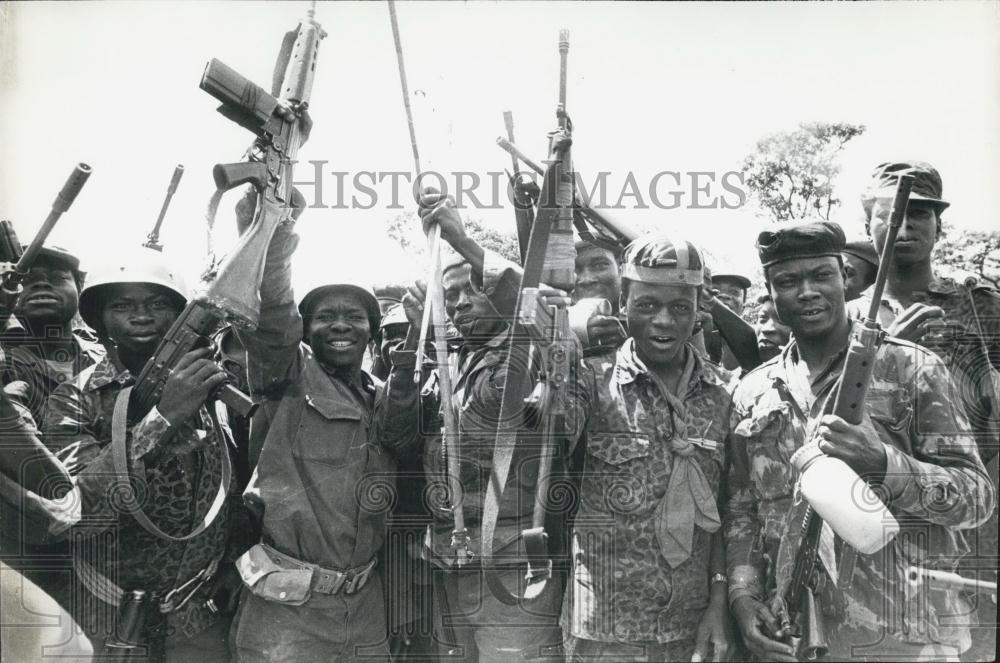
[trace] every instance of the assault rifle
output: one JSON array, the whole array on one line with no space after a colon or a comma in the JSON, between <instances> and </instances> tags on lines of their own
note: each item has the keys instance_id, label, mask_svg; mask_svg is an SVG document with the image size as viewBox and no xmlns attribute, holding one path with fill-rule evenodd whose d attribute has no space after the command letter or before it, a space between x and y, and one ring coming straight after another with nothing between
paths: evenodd
<instances>
[{"instance_id":1,"label":"assault rifle","mask_svg":"<svg viewBox=\"0 0 1000 663\"><path fill-rule=\"evenodd\" d=\"M620 221L612 219L605 214L591 207L578 193L574 191L573 214L573 223L581 238L604 248L614 251L620 250L640 235L637 231ZM545 168L525 154L513 143L513 139L498 137L495 141L499 147L510 154L515 161L521 161L538 175L544 175ZM515 186L514 195L515 205L521 205L526 187L523 182Z\"/></svg>"},{"instance_id":2,"label":"assault rifle","mask_svg":"<svg viewBox=\"0 0 1000 663\"><path fill-rule=\"evenodd\" d=\"M566 60L569 46L568 31L562 30L559 38L560 66L559 103L557 109L558 128L550 134L549 164L544 173L538 204L527 247L519 296L506 359L507 381L503 392L493 460L493 474L487 488L482 519L482 562L488 586L497 599L508 605L539 596L552 575L552 563L548 550L548 536L544 528L549 477L554 449L553 435L561 427L565 412L564 388L569 378L573 333L569 330L566 310L548 310L539 294L541 283L569 291L575 280L573 230L574 180L571 162L572 124L566 110ZM523 596L517 596L505 587L496 569L493 547L500 507L518 439L527 437L526 427L538 428L541 442L539 465L531 527L520 532L528 556L527 585ZM540 376L532 384L532 374Z\"/></svg>"},{"instance_id":3,"label":"assault rifle","mask_svg":"<svg viewBox=\"0 0 1000 663\"><path fill-rule=\"evenodd\" d=\"M886 335L879 323L878 314L887 277L891 266L895 240L905 215L913 180L912 175L900 175L890 214L890 224L883 248L876 280L872 290L872 305L865 319L857 328L851 339L841 376L836 389L831 413L852 424L860 424L863 417L865 399L871 378L877 353ZM821 612L817 605L817 595L826 581L819 560L819 544L823 521L809 506L802 520L802 541L796 553L791 580L786 592L780 600L783 604L779 610L783 635L796 649L799 660L812 661L824 655L828 648ZM842 582L848 582L853 571L853 559L857 552L845 544L843 550L840 577Z\"/></svg>"},{"instance_id":4,"label":"assault rifle","mask_svg":"<svg viewBox=\"0 0 1000 663\"><path fill-rule=\"evenodd\" d=\"M530 238L531 227L534 221L534 201L522 185L518 157L511 153L512 165L512 170L509 174L508 190L515 207L515 218L521 264L523 265L526 256L528 243ZM509 143L514 143L514 133L513 116L511 111L503 111L503 117Z\"/></svg>"},{"instance_id":5,"label":"assault rifle","mask_svg":"<svg viewBox=\"0 0 1000 663\"><path fill-rule=\"evenodd\" d=\"M167 192L157 219L143 246L158 251L162 251L162 246L159 241L159 235L161 227L171 200L184 173L184 165L178 164L175 168L168 187Z\"/></svg>"}]
</instances>

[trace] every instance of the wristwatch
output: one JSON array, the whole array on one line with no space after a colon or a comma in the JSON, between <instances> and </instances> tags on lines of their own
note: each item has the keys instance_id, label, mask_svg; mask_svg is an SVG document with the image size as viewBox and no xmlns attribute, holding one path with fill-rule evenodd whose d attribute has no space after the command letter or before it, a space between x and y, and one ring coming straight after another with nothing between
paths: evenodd
<instances>
[{"instance_id":1,"label":"wristwatch","mask_svg":"<svg viewBox=\"0 0 1000 663\"><path fill-rule=\"evenodd\" d=\"M727 578L726 574L722 573L715 573L710 580L710 584L720 583L727 583Z\"/></svg>"}]
</instances>

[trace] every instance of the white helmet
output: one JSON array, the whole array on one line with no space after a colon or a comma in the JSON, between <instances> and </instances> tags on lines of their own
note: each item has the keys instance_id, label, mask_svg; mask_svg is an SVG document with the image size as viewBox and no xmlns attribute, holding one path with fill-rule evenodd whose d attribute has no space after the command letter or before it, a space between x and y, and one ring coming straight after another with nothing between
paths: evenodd
<instances>
[{"instance_id":1,"label":"white helmet","mask_svg":"<svg viewBox=\"0 0 1000 663\"><path fill-rule=\"evenodd\" d=\"M79 313L84 321L95 330L100 317L101 291L108 285L125 283L152 284L165 288L178 297L183 308L188 298L188 291L180 272L168 265L161 253L147 248L141 248L108 262L89 272L79 298Z\"/></svg>"}]
</instances>

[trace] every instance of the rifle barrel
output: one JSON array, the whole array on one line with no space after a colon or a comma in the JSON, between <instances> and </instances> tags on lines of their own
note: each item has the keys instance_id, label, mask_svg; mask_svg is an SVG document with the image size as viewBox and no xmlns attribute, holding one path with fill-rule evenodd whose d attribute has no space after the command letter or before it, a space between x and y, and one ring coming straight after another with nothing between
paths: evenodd
<instances>
[{"instance_id":1,"label":"rifle barrel","mask_svg":"<svg viewBox=\"0 0 1000 663\"><path fill-rule=\"evenodd\" d=\"M896 238L904 218L914 180L914 176L907 174L901 174L898 179L897 185L890 213L890 225L880 257L876 279L872 291L872 299L867 318L868 322L877 322L884 288L891 265Z\"/></svg>"},{"instance_id":2,"label":"rifle barrel","mask_svg":"<svg viewBox=\"0 0 1000 663\"><path fill-rule=\"evenodd\" d=\"M968 578L949 572L928 569L916 566L910 566L907 571L907 580L914 585L920 585L928 582L930 589L963 589L996 594L997 590L997 583Z\"/></svg>"},{"instance_id":3,"label":"rifle barrel","mask_svg":"<svg viewBox=\"0 0 1000 663\"><path fill-rule=\"evenodd\" d=\"M173 173L163 202L155 224L144 245L150 248L160 250L159 237L160 230L171 201L177 189L180 180L184 173L184 166L178 163Z\"/></svg>"},{"instance_id":4,"label":"rifle barrel","mask_svg":"<svg viewBox=\"0 0 1000 663\"><path fill-rule=\"evenodd\" d=\"M21 275L26 275L47 238L62 214L68 210L92 172L91 166L81 162L76 166L53 202L51 211L27 249L21 255L13 271Z\"/></svg>"}]
</instances>

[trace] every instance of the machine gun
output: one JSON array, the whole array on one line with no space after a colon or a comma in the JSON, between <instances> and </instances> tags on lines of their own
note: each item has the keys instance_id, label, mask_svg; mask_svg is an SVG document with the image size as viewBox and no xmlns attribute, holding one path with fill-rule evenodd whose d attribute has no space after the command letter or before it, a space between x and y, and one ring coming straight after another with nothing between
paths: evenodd
<instances>
[{"instance_id":1,"label":"machine gun","mask_svg":"<svg viewBox=\"0 0 1000 663\"><path fill-rule=\"evenodd\" d=\"M904 174L899 177L890 215L890 224L883 248L876 280L872 290L872 304L867 316L852 336L842 372L834 397L831 413L852 424L861 424L865 399L871 378L877 353L885 337L878 320L878 313L888 273L891 266L895 240L905 215L914 177ZM796 649L799 660L811 661L823 656L828 649L822 615L817 605L817 596L825 580L819 560L819 544L823 521L809 506L802 520L802 541L796 553L792 576L784 596L780 600L783 604L780 609L783 635ZM848 580L853 570L853 559L857 552L845 544L842 556L842 580Z\"/></svg>"},{"instance_id":2,"label":"machine gun","mask_svg":"<svg viewBox=\"0 0 1000 663\"><path fill-rule=\"evenodd\" d=\"M571 157L572 123L566 111L566 68L569 43L567 30L561 30L559 39L560 67L559 103L556 112L558 127L550 135L550 158L545 172L525 257L520 291L506 359L507 381L503 392L492 466L493 474L486 491L482 521L482 563L489 588L497 599L509 605L539 596L552 574L552 563L548 550L548 536L544 528L549 477L552 461L554 435L561 426L565 413L564 388L569 378L573 334L569 330L566 310L548 310L540 296L539 286L543 283L569 291L574 283L573 211L575 194ZM529 427L537 429L541 442L539 465L531 527L520 532L528 557L527 584L523 598L505 587L497 571L493 548L500 506L518 440L527 436Z\"/></svg>"},{"instance_id":3,"label":"machine gun","mask_svg":"<svg viewBox=\"0 0 1000 663\"><path fill-rule=\"evenodd\" d=\"M161 227L171 200L184 173L184 165L178 164L175 168L168 187L167 192L157 219L143 246L158 251L162 251L162 245L159 241L159 235Z\"/></svg>"}]
</instances>

